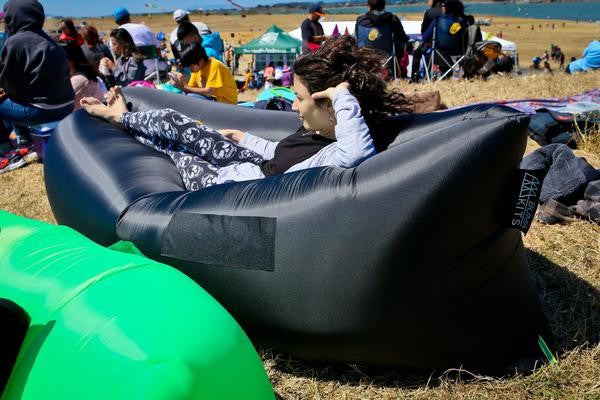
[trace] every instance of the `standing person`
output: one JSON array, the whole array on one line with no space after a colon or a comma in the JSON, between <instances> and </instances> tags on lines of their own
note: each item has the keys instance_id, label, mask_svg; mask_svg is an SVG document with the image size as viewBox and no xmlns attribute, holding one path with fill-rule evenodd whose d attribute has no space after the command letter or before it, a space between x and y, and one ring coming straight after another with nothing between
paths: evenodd
<instances>
[{"instance_id":1,"label":"standing person","mask_svg":"<svg viewBox=\"0 0 600 400\"><path fill-rule=\"evenodd\" d=\"M282 61L280 61L275 65L274 74L274 85L277 86L281 86L282 84L283 70L284 65Z\"/></svg>"},{"instance_id":2,"label":"standing person","mask_svg":"<svg viewBox=\"0 0 600 400\"><path fill-rule=\"evenodd\" d=\"M359 46L369 46L384 52L389 56L396 55L396 60L390 62L387 66L390 71L394 71L394 66L393 62L398 62L398 67L403 57L405 49L409 39L405 33L401 22L394 14L385 11L385 0L368 0L367 4L368 12L363 15L358 17L356 21L355 33L357 40Z\"/></svg>"},{"instance_id":3,"label":"standing person","mask_svg":"<svg viewBox=\"0 0 600 400\"><path fill-rule=\"evenodd\" d=\"M319 48L324 41L329 37L324 34L322 26L319 22L319 19L324 15L321 3L313 3L309 9L308 16L303 22L301 26L302 40L302 53L306 53L310 51L314 51Z\"/></svg>"},{"instance_id":4,"label":"standing person","mask_svg":"<svg viewBox=\"0 0 600 400\"><path fill-rule=\"evenodd\" d=\"M193 43L184 48L181 55L181 63L182 67L191 69L192 75L186 85L182 75L177 82L174 82L176 86L186 93L200 96L210 100L232 104L236 104L238 92L236 83L229 69L220 61L212 57L209 57L203 47L200 43Z\"/></svg>"},{"instance_id":5,"label":"standing person","mask_svg":"<svg viewBox=\"0 0 600 400\"><path fill-rule=\"evenodd\" d=\"M84 55L90 64L96 68L98 68L100 60L105 57L114 62L113 56L108 46L101 41L97 30L94 26L88 25L83 30L82 36L85 42L81 47Z\"/></svg>"},{"instance_id":6,"label":"standing person","mask_svg":"<svg viewBox=\"0 0 600 400\"><path fill-rule=\"evenodd\" d=\"M0 55L0 142L7 142L9 132L6 128L6 124L12 125L17 135L17 145L26 144L29 140L28 126L59 120L71 113L74 105L74 94L70 81L69 72L64 51L42 30L45 18L43 5L36 0L9 0L4 6L5 29L9 36Z\"/></svg>"},{"instance_id":7,"label":"standing person","mask_svg":"<svg viewBox=\"0 0 600 400\"><path fill-rule=\"evenodd\" d=\"M105 91L102 90L96 69L88 61L85 56L81 47L72 42L60 42L61 46L65 49L71 84L75 93L75 103L74 110L80 109L80 100L85 97L94 97L102 102Z\"/></svg>"},{"instance_id":8,"label":"standing person","mask_svg":"<svg viewBox=\"0 0 600 400\"><path fill-rule=\"evenodd\" d=\"M265 79L267 79L271 77L274 77L275 71L275 65L273 61L272 61L264 68L263 75Z\"/></svg>"},{"instance_id":9,"label":"standing person","mask_svg":"<svg viewBox=\"0 0 600 400\"><path fill-rule=\"evenodd\" d=\"M560 63L559 68L562 70L564 70L565 55L564 54L561 50L558 55L558 58Z\"/></svg>"},{"instance_id":10,"label":"standing person","mask_svg":"<svg viewBox=\"0 0 600 400\"><path fill-rule=\"evenodd\" d=\"M282 81L281 85L284 87L291 87L293 84L293 74L292 70L289 65L285 65L282 71L283 72L282 77Z\"/></svg>"},{"instance_id":11,"label":"standing person","mask_svg":"<svg viewBox=\"0 0 600 400\"><path fill-rule=\"evenodd\" d=\"M443 1L441 0L427 0L427 4L429 8L424 12L423 18L421 26L421 34L423 35L427 30L432 22L438 17L442 14L442 10L441 5Z\"/></svg>"},{"instance_id":12,"label":"standing person","mask_svg":"<svg viewBox=\"0 0 600 400\"><path fill-rule=\"evenodd\" d=\"M549 54L547 50L545 50L543 56L542 55L542 60L543 62L547 62L551 59L550 58Z\"/></svg>"},{"instance_id":13,"label":"standing person","mask_svg":"<svg viewBox=\"0 0 600 400\"><path fill-rule=\"evenodd\" d=\"M178 44L178 30L179 26L183 23L190 23L194 25L200 36L206 35L211 33L211 31L205 23L201 22L191 22L188 11L181 9L177 9L173 14L173 19L177 25L170 34L169 38L173 55L175 59L179 59L182 48L182 44Z\"/></svg>"},{"instance_id":14,"label":"standing person","mask_svg":"<svg viewBox=\"0 0 600 400\"><path fill-rule=\"evenodd\" d=\"M59 41L74 41L77 45L81 46L84 42L83 38L77 31L75 27L74 22L70 19L62 19L60 25L59 30L61 33L59 37Z\"/></svg>"}]
</instances>

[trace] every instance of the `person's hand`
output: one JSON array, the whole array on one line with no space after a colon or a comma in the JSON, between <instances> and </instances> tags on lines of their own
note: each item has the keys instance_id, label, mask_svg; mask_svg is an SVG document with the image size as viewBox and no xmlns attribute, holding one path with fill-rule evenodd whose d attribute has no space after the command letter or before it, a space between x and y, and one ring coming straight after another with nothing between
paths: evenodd
<instances>
[{"instance_id":1,"label":"person's hand","mask_svg":"<svg viewBox=\"0 0 600 400\"><path fill-rule=\"evenodd\" d=\"M4 89L0 88L0 101L2 101L8 96Z\"/></svg>"},{"instance_id":2,"label":"person's hand","mask_svg":"<svg viewBox=\"0 0 600 400\"><path fill-rule=\"evenodd\" d=\"M108 70L112 71L115 69L115 65L113 61L106 57L104 57L100 60L99 65L99 69L104 69L104 70L108 69Z\"/></svg>"},{"instance_id":3,"label":"person's hand","mask_svg":"<svg viewBox=\"0 0 600 400\"><path fill-rule=\"evenodd\" d=\"M221 129L217 131L225 137L237 143L238 143L242 140L245 135L245 133L239 130L233 129Z\"/></svg>"},{"instance_id":4,"label":"person's hand","mask_svg":"<svg viewBox=\"0 0 600 400\"><path fill-rule=\"evenodd\" d=\"M323 91L313 93L311 96L313 100L322 99L328 99L332 102L335 96L338 91L344 89L349 89L351 85L347 82L343 82L341 83L334 87L330 87L327 89Z\"/></svg>"},{"instance_id":5,"label":"person's hand","mask_svg":"<svg viewBox=\"0 0 600 400\"><path fill-rule=\"evenodd\" d=\"M183 79L183 74L179 72L170 72L168 73L169 79L169 83L176 87L180 87L182 85Z\"/></svg>"},{"instance_id":6,"label":"person's hand","mask_svg":"<svg viewBox=\"0 0 600 400\"><path fill-rule=\"evenodd\" d=\"M184 90L186 83L186 76L181 73L175 73L177 74L175 77L173 84L176 87L182 90Z\"/></svg>"}]
</instances>

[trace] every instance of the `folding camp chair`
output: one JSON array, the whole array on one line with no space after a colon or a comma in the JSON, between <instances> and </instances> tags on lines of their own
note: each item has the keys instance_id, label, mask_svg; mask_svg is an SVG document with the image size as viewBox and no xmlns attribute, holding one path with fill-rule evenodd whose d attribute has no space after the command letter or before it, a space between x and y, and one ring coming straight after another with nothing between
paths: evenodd
<instances>
[{"instance_id":1,"label":"folding camp chair","mask_svg":"<svg viewBox=\"0 0 600 400\"><path fill-rule=\"evenodd\" d=\"M460 40L462 51L456 54L446 54L436 47L436 43L437 27L434 31L432 45L432 53L429 62L429 66L426 64L426 71L428 74L428 81L438 81L445 78L451 71L462 63L466 57L471 57L478 52L476 43L482 43L482 36L481 31L478 25L473 24L468 26L464 31ZM434 64L438 65L443 64L443 68L445 71L440 75L435 76L432 72L434 69Z\"/></svg>"},{"instance_id":2,"label":"folding camp chair","mask_svg":"<svg viewBox=\"0 0 600 400\"><path fill-rule=\"evenodd\" d=\"M160 83L159 57L157 46L151 45L146 46L137 46L138 50L149 60L154 60L155 64L155 71L146 76L144 80L150 81L153 77L156 84Z\"/></svg>"},{"instance_id":3,"label":"folding camp chair","mask_svg":"<svg viewBox=\"0 0 600 400\"><path fill-rule=\"evenodd\" d=\"M494 48L496 52L501 52L501 44L497 42L493 41L480 41L468 47L466 52L453 63L450 67L444 74L440 76L439 80L443 79L449 72L453 71L454 68L460 65L464 69L464 65L468 60L470 63L474 63L474 59L482 52L487 48ZM474 67L468 69L474 70ZM473 73L468 75L475 75Z\"/></svg>"}]
</instances>

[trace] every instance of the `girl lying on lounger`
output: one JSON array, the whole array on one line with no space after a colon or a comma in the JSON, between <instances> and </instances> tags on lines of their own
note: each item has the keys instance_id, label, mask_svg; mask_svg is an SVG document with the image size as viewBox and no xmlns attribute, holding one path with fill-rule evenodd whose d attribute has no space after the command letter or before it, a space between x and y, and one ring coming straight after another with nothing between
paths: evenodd
<instances>
[{"instance_id":1,"label":"girl lying on lounger","mask_svg":"<svg viewBox=\"0 0 600 400\"><path fill-rule=\"evenodd\" d=\"M327 41L318 51L301 56L293 64L295 77L293 87L296 94L293 109L298 112L303 125L298 131L279 142L272 142L235 129L214 130L170 109L141 112L128 112L125 100L119 88L113 88L107 95L107 106L93 98L83 98L80 105L89 113L123 127L139 141L168 155L174 162L188 190L196 190L224 182L250 180L320 166L354 167L375 154L374 137L378 123L389 116L408 111L404 96L393 90L389 92L380 76L384 58L372 49L358 46L353 38L347 36Z\"/></svg>"}]
</instances>

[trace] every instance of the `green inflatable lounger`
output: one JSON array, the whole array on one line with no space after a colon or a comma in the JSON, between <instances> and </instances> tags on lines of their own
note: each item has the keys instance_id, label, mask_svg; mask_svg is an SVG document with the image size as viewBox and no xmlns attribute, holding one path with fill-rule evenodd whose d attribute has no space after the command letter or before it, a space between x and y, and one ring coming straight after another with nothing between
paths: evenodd
<instances>
[{"instance_id":1,"label":"green inflatable lounger","mask_svg":"<svg viewBox=\"0 0 600 400\"><path fill-rule=\"evenodd\" d=\"M0 374L0 399L210 399L274 399L272 388L259 358L247 336L225 309L199 286L179 271L139 255L125 253L128 243L120 243L120 252L101 247L70 228L45 224L0 211Z\"/></svg>"}]
</instances>

